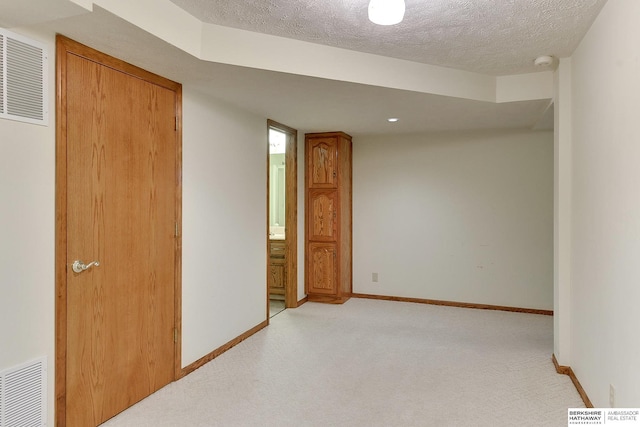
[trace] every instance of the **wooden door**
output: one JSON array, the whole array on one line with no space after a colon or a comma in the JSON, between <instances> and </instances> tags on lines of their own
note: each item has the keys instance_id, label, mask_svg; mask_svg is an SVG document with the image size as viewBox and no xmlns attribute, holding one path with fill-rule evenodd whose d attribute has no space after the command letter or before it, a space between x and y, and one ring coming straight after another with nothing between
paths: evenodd
<instances>
[{"instance_id":1,"label":"wooden door","mask_svg":"<svg viewBox=\"0 0 640 427\"><path fill-rule=\"evenodd\" d=\"M337 282L337 251L336 244L328 243L310 243L308 247L310 260L309 271L308 270L309 285L308 292L311 293L335 295L338 289Z\"/></svg>"},{"instance_id":2,"label":"wooden door","mask_svg":"<svg viewBox=\"0 0 640 427\"><path fill-rule=\"evenodd\" d=\"M58 286L66 295L65 307L57 310L58 326L64 325L64 332L58 336L58 357L63 357L64 386L58 389L58 400L63 396L64 404L58 406L58 425L93 426L103 422L164 386L175 378L176 286L179 251L177 242L179 170L176 116L180 87L166 87L134 73L139 70L129 66L124 70L117 68L118 62L112 58L104 65L105 56L65 39L59 40L58 55L62 104L59 113L64 123L58 142L65 146L64 160L66 191L64 201L58 198L59 208L67 216L60 229L66 239L64 284ZM84 271L76 272L71 266L77 259L84 263L99 262Z\"/></svg>"},{"instance_id":3,"label":"wooden door","mask_svg":"<svg viewBox=\"0 0 640 427\"><path fill-rule=\"evenodd\" d=\"M309 166L307 170L307 178L309 188L337 188L338 178L337 160L338 142L334 136L329 138L323 138L313 139L310 143L307 153L308 158L307 163Z\"/></svg>"}]
</instances>

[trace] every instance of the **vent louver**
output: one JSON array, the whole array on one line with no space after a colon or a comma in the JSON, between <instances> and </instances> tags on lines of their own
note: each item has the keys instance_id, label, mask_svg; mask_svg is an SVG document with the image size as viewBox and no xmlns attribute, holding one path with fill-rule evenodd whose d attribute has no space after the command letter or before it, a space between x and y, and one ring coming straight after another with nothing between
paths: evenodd
<instances>
[{"instance_id":1,"label":"vent louver","mask_svg":"<svg viewBox=\"0 0 640 427\"><path fill-rule=\"evenodd\" d=\"M4 98L5 100L4 91L4 77L5 73L4 66L4 39L5 39L4 35L0 33L0 114L4 114Z\"/></svg>"},{"instance_id":2,"label":"vent louver","mask_svg":"<svg viewBox=\"0 0 640 427\"><path fill-rule=\"evenodd\" d=\"M47 96L47 55L43 45L0 28L0 118L4 118L44 125L48 125Z\"/></svg>"},{"instance_id":3,"label":"vent louver","mask_svg":"<svg viewBox=\"0 0 640 427\"><path fill-rule=\"evenodd\" d=\"M0 372L0 427L12 427L16 426L37 427L46 425L46 358L41 358L34 361Z\"/></svg>"}]
</instances>

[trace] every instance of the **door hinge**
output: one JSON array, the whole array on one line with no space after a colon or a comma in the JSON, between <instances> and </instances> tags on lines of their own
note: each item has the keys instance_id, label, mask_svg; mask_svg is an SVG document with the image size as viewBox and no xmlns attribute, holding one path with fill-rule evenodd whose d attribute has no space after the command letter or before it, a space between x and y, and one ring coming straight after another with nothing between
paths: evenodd
<instances>
[{"instance_id":1,"label":"door hinge","mask_svg":"<svg viewBox=\"0 0 640 427\"><path fill-rule=\"evenodd\" d=\"M174 130L177 131L178 127L178 118L176 115L174 122Z\"/></svg>"},{"instance_id":2,"label":"door hinge","mask_svg":"<svg viewBox=\"0 0 640 427\"><path fill-rule=\"evenodd\" d=\"M177 343L178 341L178 332L177 328L174 328L174 343Z\"/></svg>"},{"instance_id":3,"label":"door hinge","mask_svg":"<svg viewBox=\"0 0 640 427\"><path fill-rule=\"evenodd\" d=\"M175 224L175 237L179 237L179 227L177 221Z\"/></svg>"}]
</instances>

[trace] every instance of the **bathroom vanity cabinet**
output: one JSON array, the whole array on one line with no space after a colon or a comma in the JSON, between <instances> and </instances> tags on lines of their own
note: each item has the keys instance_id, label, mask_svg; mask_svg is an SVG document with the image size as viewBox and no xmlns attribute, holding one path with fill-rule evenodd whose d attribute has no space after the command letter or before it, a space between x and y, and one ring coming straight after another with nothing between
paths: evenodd
<instances>
[{"instance_id":1,"label":"bathroom vanity cabinet","mask_svg":"<svg viewBox=\"0 0 640 427\"><path fill-rule=\"evenodd\" d=\"M286 249L286 245L284 240L269 240L269 259L270 263L268 280L269 292L270 295L285 295L285 287L287 274L286 269L285 255Z\"/></svg>"}]
</instances>

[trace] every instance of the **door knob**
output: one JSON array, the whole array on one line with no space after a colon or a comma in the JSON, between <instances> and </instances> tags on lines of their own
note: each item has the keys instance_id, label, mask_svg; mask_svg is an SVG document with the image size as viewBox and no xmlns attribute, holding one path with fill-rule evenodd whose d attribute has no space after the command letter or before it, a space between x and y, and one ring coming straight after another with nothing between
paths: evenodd
<instances>
[{"instance_id":1,"label":"door knob","mask_svg":"<svg viewBox=\"0 0 640 427\"><path fill-rule=\"evenodd\" d=\"M72 263L72 268L75 273L80 273L92 267L92 266L96 266L96 267L100 265L99 261L95 261L88 263L90 264L84 264L81 260L77 260Z\"/></svg>"}]
</instances>

